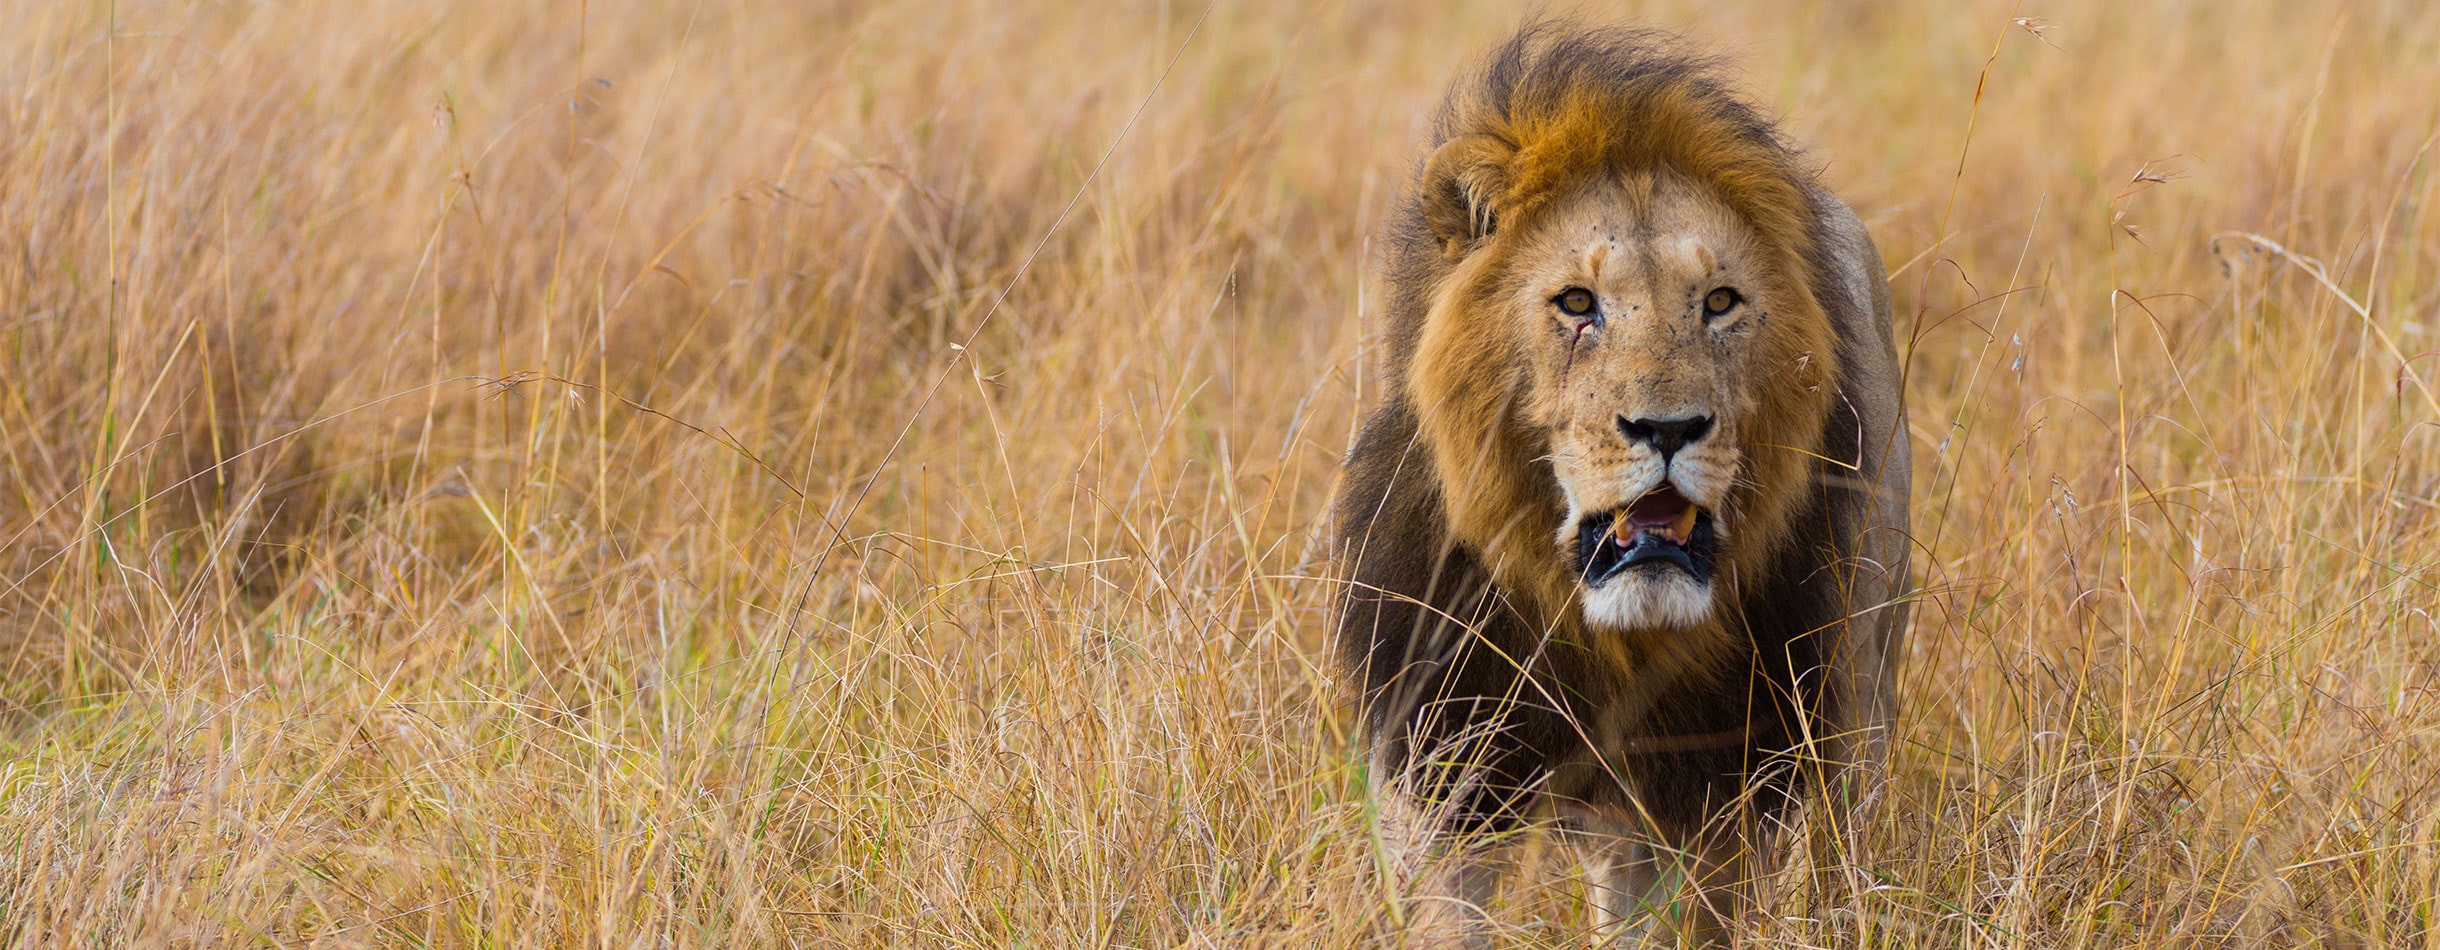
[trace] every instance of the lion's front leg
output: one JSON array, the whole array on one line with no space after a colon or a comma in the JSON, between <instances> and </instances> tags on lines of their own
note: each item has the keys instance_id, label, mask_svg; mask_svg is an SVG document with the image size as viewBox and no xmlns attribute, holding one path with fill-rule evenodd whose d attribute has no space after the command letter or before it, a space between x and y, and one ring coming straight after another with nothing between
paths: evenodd
<instances>
[{"instance_id":1,"label":"lion's front leg","mask_svg":"<svg viewBox=\"0 0 2440 950\"><path fill-rule=\"evenodd\" d=\"M1563 810L1575 832L1569 836L1584 868L1596 947L1713 947L1730 945L1734 926L1751 912L1757 901L1757 855L1761 854L1750 824L1726 815L1712 827L1693 832L1654 828L1622 810Z\"/></svg>"},{"instance_id":2,"label":"lion's front leg","mask_svg":"<svg viewBox=\"0 0 2440 950\"><path fill-rule=\"evenodd\" d=\"M1566 843L1572 848L1583 870L1594 947L1639 947L1649 945L1653 936L1666 930L1659 922L1672 900L1659 862L1646 841L1648 832L1644 824L1622 809L1563 802L1555 805Z\"/></svg>"},{"instance_id":3,"label":"lion's front leg","mask_svg":"<svg viewBox=\"0 0 2440 950\"><path fill-rule=\"evenodd\" d=\"M1492 847L1457 834L1446 807L1427 803L1412 793L1406 776L1373 789L1377 812L1377 831L1389 921L1400 937L1395 945L1420 950L1453 947L1488 950L1491 922L1487 908L1496 891L1500 871Z\"/></svg>"},{"instance_id":4,"label":"lion's front leg","mask_svg":"<svg viewBox=\"0 0 2440 950\"><path fill-rule=\"evenodd\" d=\"M1446 948L1489 950L1492 924L1487 908L1495 892L1500 871L1491 855L1481 848L1459 846L1436 850L1410 865L1397 883L1394 899L1400 902L1398 925L1402 935L1398 945L1419 950Z\"/></svg>"},{"instance_id":5,"label":"lion's front leg","mask_svg":"<svg viewBox=\"0 0 2440 950\"><path fill-rule=\"evenodd\" d=\"M1663 877L1649 847L1630 839L1606 836L1577 843L1585 875L1587 900L1591 912L1593 944L1598 947L1639 947L1648 945L1654 935L1661 932L1659 917L1669 903Z\"/></svg>"}]
</instances>

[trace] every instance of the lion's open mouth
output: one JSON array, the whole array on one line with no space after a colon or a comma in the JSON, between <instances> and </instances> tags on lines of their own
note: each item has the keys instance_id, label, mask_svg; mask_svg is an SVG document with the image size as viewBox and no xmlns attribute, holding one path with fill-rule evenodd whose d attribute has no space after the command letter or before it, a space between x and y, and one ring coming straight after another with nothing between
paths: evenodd
<instances>
[{"instance_id":1,"label":"lion's open mouth","mask_svg":"<svg viewBox=\"0 0 2440 950\"><path fill-rule=\"evenodd\" d=\"M1688 572L1697 582L1708 582L1717 548L1711 513L1693 503L1666 483L1624 507L1590 514L1578 525L1578 552L1582 583L1596 588L1628 569L1650 564L1647 570L1661 570L1670 565Z\"/></svg>"}]
</instances>

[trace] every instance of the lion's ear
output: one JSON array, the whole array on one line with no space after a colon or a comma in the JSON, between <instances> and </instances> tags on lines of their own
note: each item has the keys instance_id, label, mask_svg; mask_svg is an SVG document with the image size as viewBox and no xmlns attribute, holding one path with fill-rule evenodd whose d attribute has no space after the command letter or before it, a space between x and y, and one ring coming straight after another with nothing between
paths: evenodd
<instances>
[{"instance_id":1,"label":"lion's ear","mask_svg":"<svg viewBox=\"0 0 2440 950\"><path fill-rule=\"evenodd\" d=\"M1453 139L1436 150L1427 163L1421 180L1425 219L1451 260L1462 257L1476 242L1494 233L1498 224L1498 209L1506 195L1507 167L1516 150L1492 136L1476 134Z\"/></svg>"}]
</instances>

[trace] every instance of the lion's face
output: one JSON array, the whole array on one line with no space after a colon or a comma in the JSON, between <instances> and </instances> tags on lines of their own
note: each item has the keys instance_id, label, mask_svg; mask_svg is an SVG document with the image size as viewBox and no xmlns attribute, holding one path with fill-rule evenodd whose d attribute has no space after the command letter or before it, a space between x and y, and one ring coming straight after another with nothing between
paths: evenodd
<instances>
[{"instance_id":1,"label":"lion's face","mask_svg":"<svg viewBox=\"0 0 2440 950\"><path fill-rule=\"evenodd\" d=\"M1518 363L1498 424L1518 429L1545 454L1558 510L1532 520L1555 530L1555 563L1588 625L1607 630L1653 630L1699 626L1714 617L1730 575L1761 569L1761 555L1775 547L1818 440L1828 348L1818 307L1785 260L1708 190L1674 174L1655 172L1582 184L1521 227L1487 242L1451 284L1477 333L1428 339L1425 345L1477 345ZM1426 353L1418 361L1425 369L1471 361Z\"/></svg>"},{"instance_id":2,"label":"lion's face","mask_svg":"<svg viewBox=\"0 0 2440 950\"><path fill-rule=\"evenodd\" d=\"M1725 207L1675 177L1629 182L1597 182L1559 206L1511 254L1513 294L1506 303L1527 329L1542 397L1533 408L1548 432L1552 467L1567 509L1556 539L1578 585L1585 619L1602 627L1690 626L1710 618L1722 548L1734 542L1738 527L1724 516L1745 459L1742 424L1754 408L1739 381L1748 378L1755 332L1773 302L1765 267L1757 267L1752 237Z\"/></svg>"}]
</instances>

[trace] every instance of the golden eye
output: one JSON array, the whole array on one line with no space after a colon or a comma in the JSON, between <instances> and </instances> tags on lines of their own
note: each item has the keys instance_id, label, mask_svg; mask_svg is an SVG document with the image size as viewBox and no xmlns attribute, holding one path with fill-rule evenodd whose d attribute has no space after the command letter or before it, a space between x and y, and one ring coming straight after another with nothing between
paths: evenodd
<instances>
[{"instance_id":1,"label":"golden eye","mask_svg":"<svg viewBox=\"0 0 2440 950\"><path fill-rule=\"evenodd\" d=\"M1554 298L1554 302L1563 313L1578 317L1591 315L1596 309L1597 300L1589 290L1582 288L1568 288Z\"/></svg>"},{"instance_id":2,"label":"golden eye","mask_svg":"<svg viewBox=\"0 0 2440 950\"><path fill-rule=\"evenodd\" d=\"M1708 318L1721 316L1741 302L1741 297L1733 288L1719 287L1709 292L1704 301L1704 316Z\"/></svg>"}]
</instances>

